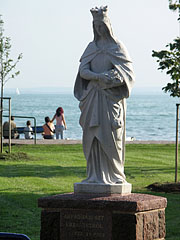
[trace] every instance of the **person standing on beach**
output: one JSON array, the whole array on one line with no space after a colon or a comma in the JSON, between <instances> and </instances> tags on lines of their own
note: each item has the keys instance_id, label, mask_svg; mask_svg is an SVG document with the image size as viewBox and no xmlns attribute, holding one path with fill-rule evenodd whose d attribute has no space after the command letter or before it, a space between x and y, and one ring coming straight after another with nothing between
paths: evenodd
<instances>
[{"instance_id":1,"label":"person standing on beach","mask_svg":"<svg viewBox=\"0 0 180 240\"><path fill-rule=\"evenodd\" d=\"M51 122L49 117L47 117L49 116L45 117L45 124L43 126L44 133L43 134L44 139L54 139L54 132L55 128L53 123Z\"/></svg>"},{"instance_id":2,"label":"person standing on beach","mask_svg":"<svg viewBox=\"0 0 180 240\"><path fill-rule=\"evenodd\" d=\"M93 16L93 22L94 40L89 43L80 60L80 64L74 88L74 95L80 102L79 106L81 111L80 124L83 130L83 148L85 157L87 161L87 177L82 183L122 184L127 182L124 172L125 134L126 100L129 96L134 82L134 75L131 60L125 46L114 37L109 19L107 15L107 6L103 7L90 9Z\"/></svg>"},{"instance_id":3,"label":"person standing on beach","mask_svg":"<svg viewBox=\"0 0 180 240\"><path fill-rule=\"evenodd\" d=\"M51 121L52 123L56 118L55 134L56 132L56 139L59 139L60 134L61 135L61 139L63 139L63 131L67 129L66 123L64 115L64 111L62 107L60 107L56 109L56 112L54 116Z\"/></svg>"}]
</instances>

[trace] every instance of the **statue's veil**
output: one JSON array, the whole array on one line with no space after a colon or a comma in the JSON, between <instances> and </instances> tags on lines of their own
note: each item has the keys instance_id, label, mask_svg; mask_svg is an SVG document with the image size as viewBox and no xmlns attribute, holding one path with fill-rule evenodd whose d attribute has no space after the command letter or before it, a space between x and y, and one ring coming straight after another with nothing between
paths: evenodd
<instances>
[{"instance_id":1,"label":"statue's veil","mask_svg":"<svg viewBox=\"0 0 180 240\"><path fill-rule=\"evenodd\" d=\"M97 8L93 8L90 10L92 14L93 18L93 25L94 39L95 43L98 39L99 37L99 35L96 30L95 25L98 20L100 22L103 23L106 33L107 38L111 39L112 41L116 42L115 38L114 38L112 29L111 25L110 20L107 15L107 10L108 10L107 6L103 7Z\"/></svg>"}]
</instances>

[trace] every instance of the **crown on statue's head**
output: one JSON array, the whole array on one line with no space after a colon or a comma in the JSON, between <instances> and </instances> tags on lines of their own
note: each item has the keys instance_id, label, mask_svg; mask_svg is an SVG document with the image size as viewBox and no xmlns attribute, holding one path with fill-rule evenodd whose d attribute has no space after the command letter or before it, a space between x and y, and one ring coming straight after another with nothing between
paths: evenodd
<instances>
[{"instance_id":1,"label":"crown on statue's head","mask_svg":"<svg viewBox=\"0 0 180 240\"><path fill-rule=\"evenodd\" d=\"M108 19L107 15L108 7L106 6L102 6L99 8L97 7L93 8L90 10L92 14L94 22L95 21L101 21L106 22Z\"/></svg>"}]
</instances>

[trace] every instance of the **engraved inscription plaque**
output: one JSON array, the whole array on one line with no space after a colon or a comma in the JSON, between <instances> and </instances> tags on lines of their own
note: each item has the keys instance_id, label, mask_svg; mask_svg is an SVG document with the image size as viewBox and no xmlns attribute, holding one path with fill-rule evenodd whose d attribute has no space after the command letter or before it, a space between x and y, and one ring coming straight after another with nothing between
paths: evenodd
<instances>
[{"instance_id":1,"label":"engraved inscription plaque","mask_svg":"<svg viewBox=\"0 0 180 240\"><path fill-rule=\"evenodd\" d=\"M92 240L90 239L97 240L111 240L112 223L112 219L111 215L108 211L90 210L82 210L75 209L77 210L69 209L62 209L60 215L60 240Z\"/></svg>"}]
</instances>

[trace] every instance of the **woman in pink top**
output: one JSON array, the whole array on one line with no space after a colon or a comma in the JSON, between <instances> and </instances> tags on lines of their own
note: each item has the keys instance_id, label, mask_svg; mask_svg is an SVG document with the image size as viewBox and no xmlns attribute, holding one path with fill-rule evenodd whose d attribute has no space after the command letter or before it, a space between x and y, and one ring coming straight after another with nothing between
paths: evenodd
<instances>
[{"instance_id":1,"label":"woman in pink top","mask_svg":"<svg viewBox=\"0 0 180 240\"><path fill-rule=\"evenodd\" d=\"M50 121L53 122L56 118L55 134L56 132L56 139L59 139L59 135L61 135L61 139L63 139L63 132L64 128L65 130L67 129L65 120L64 116L64 112L62 107L58 107L60 108L57 108L56 112L52 120Z\"/></svg>"}]
</instances>

